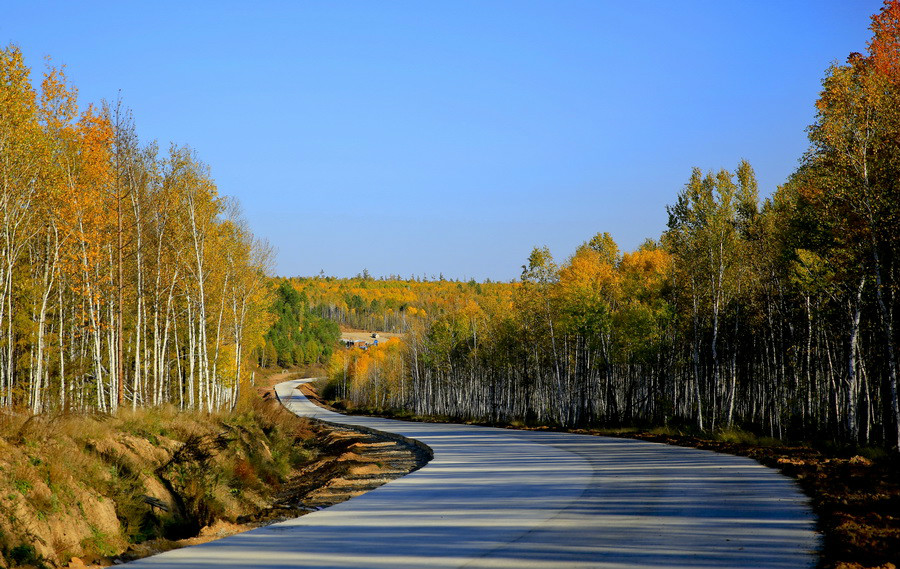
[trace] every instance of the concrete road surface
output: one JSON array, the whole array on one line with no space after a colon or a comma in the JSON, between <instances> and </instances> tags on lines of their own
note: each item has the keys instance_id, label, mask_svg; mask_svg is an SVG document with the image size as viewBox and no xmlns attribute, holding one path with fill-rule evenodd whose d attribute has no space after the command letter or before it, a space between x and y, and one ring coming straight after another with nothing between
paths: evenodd
<instances>
[{"instance_id":1,"label":"concrete road surface","mask_svg":"<svg viewBox=\"0 0 900 569\"><path fill-rule=\"evenodd\" d=\"M275 388L283 404L298 415L394 433L425 443L434 451L434 459L422 469L356 498L315 513L234 536L132 562L133 567L174 568L244 567L341 569L358 568L543 568L547 569L592 568L628 569L645 568L814 568L819 541L809 503L790 480L747 458L647 442L571 434L516 431L462 425L413 423L336 414L312 405L295 387L306 379L282 383Z\"/></svg>"}]
</instances>

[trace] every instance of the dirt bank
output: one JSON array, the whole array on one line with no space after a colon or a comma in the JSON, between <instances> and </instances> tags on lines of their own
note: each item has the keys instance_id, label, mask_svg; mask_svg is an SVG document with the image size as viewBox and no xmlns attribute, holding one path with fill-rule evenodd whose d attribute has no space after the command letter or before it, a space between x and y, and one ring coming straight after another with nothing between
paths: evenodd
<instances>
[{"instance_id":1,"label":"dirt bank","mask_svg":"<svg viewBox=\"0 0 900 569\"><path fill-rule=\"evenodd\" d=\"M421 466L424 462L409 448L374 436L326 426L301 419L283 409L269 389L262 389L252 409L233 414L213 415L157 409L107 416L48 416L0 415L0 567L101 567L187 545L201 543L320 509L360 494ZM270 378L274 384L291 376L290 372Z\"/></svg>"}]
</instances>

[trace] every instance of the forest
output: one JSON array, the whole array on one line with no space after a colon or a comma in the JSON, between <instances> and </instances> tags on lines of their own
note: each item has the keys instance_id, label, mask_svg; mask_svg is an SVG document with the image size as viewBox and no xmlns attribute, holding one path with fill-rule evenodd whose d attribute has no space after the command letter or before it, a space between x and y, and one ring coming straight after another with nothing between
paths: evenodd
<instances>
[{"instance_id":1,"label":"forest","mask_svg":"<svg viewBox=\"0 0 900 569\"><path fill-rule=\"evenodd\" d=\"M318 364L329 358L340 337L339 325L334 322L318 316L309 310L308 298L284 279L275 289L272 303L269 310L274 320L264 336L264 343L257 347L256 356L260 367L276 367L288 368L298 365Z\"/></svg>"},{"instance_id":2,"label":"forest","mask_svg":"<svg viewBox=\"0 0 900 569\"><path fill-rule=\"evenodd\" d=\"M608 233L598 233L559 263L546 247L536 247L525 261L519 281L508 283L316 278L293 280L319 315L346 325L404 332L406 337L363 350L337 350L329 362L330 390L357 405L497 423L519 422L570 427L584 425L678 425L709 431L736 427L785 439L822 439L847 444L897 448L900 443L897 366L898 260L900 226L900 2L891 0L873 17L867 53L856 53L827 69L808 134L810 146L792 177L761 202L753 167L743 160L732 170L686 172L686 183L673 197L666 231L631 252L622 252Z\"/></svg>"},{"instance_id":3,"label":"forest","mask_svg":"<svg viewBox=\"0 0 900 569\"><path fill-rule=\"evenodd\" d=\"M121 101L79 108L76 88L69 83L63 69L49 64L38 85L16 45L0 49L0 407L24 407L35 413L53 410L114 412L123 406L152 406L170 403L182 409L219 410L234 405L255 361L254 351L271 322L269 273L273 252L249 231L236 202L219 195L210 170L190 147L173 145L162 151L155 142L141 144L132 116Z\"/></svg>"},{"instance_id":4,"label":"forest","mask_svg":"<svg viewBox=\"0 0 900 569\"><path fill-rule=\"evenodd\" d=\"M897 448L900 441L896 315L900 229L900 1L890 0L873 18L868 49L826 69L805 156L787 181L761 200L753 167L742 159L731 170L686 170L684 187L673 189L666 230L633 251L623 252L608 233L599 232L561 260L545 247L534 247L515 282L459 282L443 279L375 279L366 271L351 280L328 277L277 279L269 277L274 251L250 232L235 201L219 195L210 170L190 147L140 142L132 116L121 101L81 107L63 69L49 64L37 85L15 45L0 52L0 406L47 410L100 410L167 404L210 411L234 406L255 365L284 367L326 361L333 391L359 405L481 421L557 425L675 425L707 430L740 428L781 438L823 438L844 443ZM405 333L368 350L335 349L338 326Z\"/></svg>"}]
</instances>

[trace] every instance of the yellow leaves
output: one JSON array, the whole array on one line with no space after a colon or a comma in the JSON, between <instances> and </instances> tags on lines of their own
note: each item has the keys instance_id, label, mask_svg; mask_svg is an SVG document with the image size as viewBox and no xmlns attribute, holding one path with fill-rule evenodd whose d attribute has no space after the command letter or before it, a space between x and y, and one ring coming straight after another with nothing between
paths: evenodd
<instances>
[{"instance_id":1,"label":"yellow leaves","mask_svg":"<svg viewBox=\"0 0 900 569\"><path fill-rule=\"evenodd\" d=\"M407 346L400 338L391 338L370 346L366 350L355 348L342 349L333 353L328 363L328 373L330 379L340 385L349 385L354 395L354 399L368 405L377 405L379 400L383 401L385 396L391 393L396 394L399 387L406 379L404 360L407 356Z\"/></svg>"},{"instance_id":2,"label":"yellow leaves","mask_svg":"<svg viewBox=\"0 0 900 569\"><path fill-rule=\"evenodd\" d=\"M662 248L647 250L643 249L630 253L625 253L619 266L623 281L623 296L632 299L639 299L651 298L659 295L662 288L669 278L673 265L673 259L671 254Z\"/></svg>"},{"instance_id":3,"label":"yellow leaves","mask_svg":"<svg viewBox=\"0 0 900 569\"><path fill-rule=\"evenodd\" d=\"M66 128L77 115L77 89L68 86L63 68L49 67L44 76L41 87L40 108L42 118L51 133L56 133Z\"/></svg>"},{"instance_id":4,"label":"yellow leaves","mask_svg":"<svg viewBox=\"0 0 900 569\"><path fill-rule=\"evenodd\" d=\"M833 277L833 270L826 259L812 251L800 248L795 250L796 259L791 262L790 269L790 280L802 291L807 294L812 294L816 291L826 289Z\"/></svg>"},{"instance_id":5,"label":"yellow leaves","mask_svg":"<svg viewBox=\"0 0 900 569\"><path fill-rule=\"evenodd\" d=\"M360 383L364 382L368 380L369 371L372 364L372 360L369 354L368 350L359 350L358 353L354 353L354 357L351 361L349 371L349 375L355 385L358 387Z\"/></svg>"},{"instance_id":6,"label":"yellow leaves","mask_svg":"<svg viewBox=\"0 0 900 569\"><path fill-rule=\"evenodd\" d=\"M171 362L151 370L167 382L186 342L191 342L191 357L213 362L202 376L227 388L241 378L243 365L254 355L251 342L258 341L268 326L268 300L263 283L270 252L245 229L235 208L226 209L208 170L188 147L174 147L167 163L158 157L155 144L140 148L129 115L90 106L79 115L76 89L69 84L62 68L49 67L37 91L32 85L20 50L13 46L0 49L0 217L4 220L5 262L14 267L7 289L16 293L14 316L12 338L18 333L31 342L35 325L51 328L45 338L77 343L56 365L74 375L93 367L98 386L114 373L110 360L115 357L100 344L114 341L108 332L121 326L127 357L134 360L134 374L151 373L145 338L151 326L162 326L170 336L159 359ZM48 348L40 345L18 351L44 365ZM28 377L26 373L10 369L10 378ZM81 338L93 343L91 355ZM96 400L104 408L102 390ZM110 123L110 114L116 117L116 128ZM121 286L121 302L114 292Z\"/></svg>"},{"instance_id":7,"label":"yellow leaves","mask_svg":"<svg viewBox=\"0 0 900 569\"><path fill-rule=\"evenodd\" d=\"M602 254L593 248L580 248L567 264L559 272L558 289L563 297L590 298L601 296L612 297L616 295L620 280L619 273L613 265L604 261Z\"/></svg>"},{"instance_id":8,"label":"yellow leaves","mask_svg":"<svg viewBox=\"0 0 900 569\"><path fill-rule=\"evenodd\" d=\"M475 320L484 316L484 313L481 306L472 299L468 298L465 304L461 309L461 313L471 320Z\"/></svg>"},{"instance_id":9,"label":"yellow leaves","mask_svg":"<svg viewBox=\"0 0 900 569\"><path fill-rule=\"evenodd\" d=\"M653 250L639 250L632 253L626 253L623 257L620 267L621 272L627 276L633 278L637 278L648 285L653 282L666 278L672 267L672 258L671 254L661 248Z\"/></svg>"},{"instance_id":10,"label":"yellow leaves","mask_svg":"<svg viewBox=\"0 0 900 569\"><path fill-rule=\"evenodd\" d=\"M0 130L28 123L34 118L36 111L35 93L30 83L30 70L25 64L21 51L15 46L10 46L4 49L0 49L0 107L3 111L0 115Z\"/></svg>"},{"instance_id":11,"label":"yellow leaves","mask_svg":"<svg viewBox=\"0 0 900 569\"><path fill-rule=\"evenodd\" d=\"M47 146L42 136L37 119L37 108L34 91L29 82L29 71L18 48L11 46L5 49L0 49L0 142L3 159L0 163L0 180L3 180L3 192L18 191L19 195L13 197L15 201L27 201L33 191L32 182L35 178L42 178L41 170L46 163L46 152Z\"/></svg>"}]
</instances>

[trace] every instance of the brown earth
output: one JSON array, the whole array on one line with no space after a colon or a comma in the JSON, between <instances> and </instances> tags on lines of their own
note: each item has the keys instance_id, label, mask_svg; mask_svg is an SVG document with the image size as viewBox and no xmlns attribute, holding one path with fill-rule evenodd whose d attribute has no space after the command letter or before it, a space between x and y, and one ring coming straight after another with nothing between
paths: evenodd
<instances>
[{"instance_id":1,"label":"brown earth","mask_svg":"<svg viewBox=\"0 0 900 569\"><path fill-rule=\"evenodd\" d=\"M277 493L269 506L251 514L238 517L235 523L219 520L203 528L198 536L177 541L157 540L133 546L123 558L131 560L186 546L201 544L267 525L295 518L353 498L418 469L428 461L419 449L369 434L317 423L313 428L322 450L320 458L296 473ZM262 390L264 398L280 406L271 388ZM289 372L280 376L283 381L292 377ZM102 567L107 565L89 566Z\"/></svg>"},{"instance_id":2,"label":"brown earth","mask_svg":"<svg viewBox=\"0 0 900 569\"><path fill-rule=\"evenodd\" d=\"M271 505L252 514L239 517L235 523L219 520L201 530L200 534L191 538L175 541L159 539L132 546L120 559L131 560L182 547L205 543L267 525L295 518L345 501L369 491L421 467L427 462L418 449L351 430L320 425L315 427L323 448L328 450L322 457L300 471L280 489ZM71 564L67 567L96 569L110 565L106 563L101 565Z\"/></svg>"},{"instance_id":3,"label":"brown earth","mask_svg":"<svg viewBox=\"0 0 900 569\"><path fill-rule=\"evenodd\" d=\"M299 453L310 458L290 471L286 479L276 480L258 467L259 461L275 456L276 444L290 446L289 440L270 440L244 419L224 419L205 423L170 410L142 417L76 419L44 417L27 420L0 416L0 482L11 487L0 494L0 567L103 567L177 548L206 542L312 512L357 496L422 466L426 460L416 448L345 428L336 428L297 417L282 407L270 387L263 387L255 410L262 420L303 446ZM184 515L196 509L195 494L216 496L215 509L200 506L200 525L188 539L153 539L129 545L128 533L121 524L123 512L151 510L141 496L155 498L169 510ZM201 481L187 489L171 481L170 468L187 454L185 465L198 471L187 479ZM111 494L107 462L115 465L119 477L127 476L130 485ZM205 478L237 479L246 474L246 482L232 492L219 481L215 488L204 488ZM300 375L296 371L257 378L266 386ZM73 472L95 469L96 488L88 480L70 481ZM82 464L85 455L104 457L102 461ZM184 442L174 437L177 430L192 433ZM73 431L72 438L62 438L60 431ZM155 519L171 515L157 509ZM126 421L124 433L118 423ZM46 439L46 432L59 433ZM250 458L251 451L262 458ZM278 456L286 456L280 446Z\"/></svg>"},{"instance_id":4,"label":"brown earth","mask_svg":"<svg viewBox=\"0 0 900 569\"><path fill-rule=\"evenodd\" d=\"M287 519L336 504L357 496L422 467L429 459L422 450L415 446L345 427L315 423L323 449L328 451L323 457L298 473L290 483L286 484L271 507L251 517L255 521L272 523L281 519ZM322 370L314 368L272 375L264 380L265 386L258 388L263 399L277 401L274 395L274 385L293 378L319 374ZM300 390L316 402L322 404L317 394L308 384L303 384ZM283 413L293 415L278 404Z\"/></svg>"},{"instance_id":5,"label":"brown earth","mask_svg":"<svg viewBox=\"0 0 900 569\"><path fill-rule=\"evenodd\" d=\"M429 459L416 447L355 430L315 422L312 427L320 448L320 457L296 473L287 483L282 485L269 506L251 514L238 517L235 524L221 519L202 529L198 536L177 541L157 540L133 546L123 559L135 559L186 546L201 544L253 529L305 515L353 498L422 467ZM274 384L321 371L315 368L301 371L285 371L261 377L257 382L259 396L278 412L300 420L281 406L274 394ZM74 568L100 568L108 565L69 565Z\"/></svg>"},{"instance_id":6,"label":"brown earth","mask_svg":"<svg viewBox=\"0 0 900 569\"><path fill-rule=\"evenodd\" d=\"M370 342L375 339L371 336L376 333L377 339L383 341L389 339L402 337L404 334L377 331L375 332L354 330L356 331L341 331L341 340L351 340L355 342Z\"/></svg>"}]
</instances>

